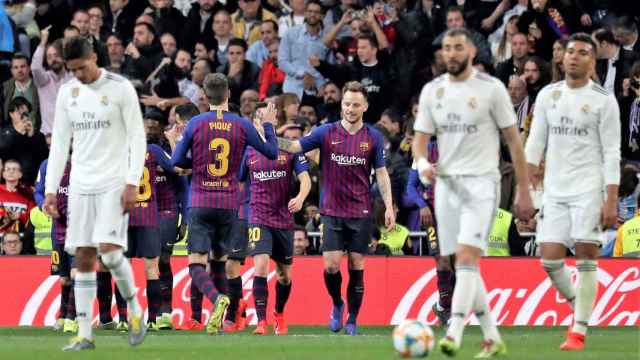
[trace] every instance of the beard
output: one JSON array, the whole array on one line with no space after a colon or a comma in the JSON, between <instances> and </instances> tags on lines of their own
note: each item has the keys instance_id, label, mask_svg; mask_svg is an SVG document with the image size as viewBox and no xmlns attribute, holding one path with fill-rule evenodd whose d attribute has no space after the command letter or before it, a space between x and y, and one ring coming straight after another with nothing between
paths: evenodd
<instances>
[{"instance_id":1,"label":"beard","mask_svg":"<svg viewBox=\"0 0 640 360\"><path fill-rule=\"evenodd\" d=\"M56 61L49 65L49 66L54 72L58 72L62 70L64 68L64 64Z\"/></svg>"},{"instance_id":2,"label":"beard","mask_svg":"<svg viewBox=\"0 0 640 360\"><path fill-rule=\"evenodd\" d=\"M462 62L458 62L454 60L450 60L446 65L447 72L452 75L454 76L458 76L459 75L465 71L469 65L469 57L467 56Z\"/></svg>"}]
</instances>

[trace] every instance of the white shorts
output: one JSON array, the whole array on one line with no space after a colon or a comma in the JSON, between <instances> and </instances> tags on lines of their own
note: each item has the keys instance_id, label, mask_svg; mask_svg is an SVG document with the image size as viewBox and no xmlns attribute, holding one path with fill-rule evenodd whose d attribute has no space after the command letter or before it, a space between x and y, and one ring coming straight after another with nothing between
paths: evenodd
<instances>
[{"instance_id":1,"label":"white shorts","mask_svg":"<svg viewBox=\"0 0 640 360\"><path fill-rule=\"evenodd\" d=\"M601 192L594 192L572 200L561 200L548 198L544 198L542 204L538 218L537 232L536 239L537 243L556 243L561 244L570 249L574 247L575 242L583 242L594 243L600 245L604 239L604 233L600 221L601 209L604 199L604 194Z\"/></svg>"},{"instance_id":2,"label":"white shorts","mask_svg":"<svg viewBox=\"0 0 640 360\"><path fill-rule=\"evenodd\" d=\"M438 177L435 184L435 216L437 223L438 238L440 249L440 255L445 256L454 254L458 244L469 245L480 249L485 253L487 248L487 239L493 223L499 200L500 185L498 179L490 176L459 176L457 177Z\"/></svg>"},{"instance_id":3,"label":"white shorts","mask_svg":"<svg viewBox=\"0 0 640 360\"><path fill-rule=\"evenodd\" d=\"M65 246L67 252L75 256L76 247L92 247L97 248L99 244L104 243L119 245L126 251L127 245L128 214L124 214L121 202L121 198L124 187L119 187L101 194L75 194L71 190L68 200L68 223Z\"/></svg>"}]
</instances>

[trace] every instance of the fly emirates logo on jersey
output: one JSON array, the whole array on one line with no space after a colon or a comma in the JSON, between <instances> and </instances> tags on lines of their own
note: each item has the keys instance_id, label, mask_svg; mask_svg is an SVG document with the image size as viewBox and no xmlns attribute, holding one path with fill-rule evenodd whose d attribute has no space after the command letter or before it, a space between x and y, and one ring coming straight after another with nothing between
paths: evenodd
<instances>
[{"instance_id":1,"label":"fly emirates logo on jersey","mask_svg":"<svg viewBox=\"0 0 640 360\"><path fill-rule=\"evenodd\" d=\"M566 116L561 116L559 125L552 125L550 128L551 133L555 135L566 136L574 136L583 137L588 136L589 133L587 127L579 127L574 125L574 120Z\"/></svg>"},{"instance_id":2,"label":"fly emirates logo on jersey","mask_svg":"<svg viewBox=\"0 0 640 360\"><path fill-rule=\"evenodd\" d=\"M447 118L448 122L441 125L441 131L445 133L454 133L473 134L478 131L477 125L464 123L463 124L461 115L454 113L448 113Z\"/></svg>"},{"instance_id":3,"label":"fly emirates logo on jersey","mask_svg":"<svg viewBox=\"0 0 640 360\"><path fill-rule=\"evenodd\" d=\"M283 170L274 170L268 171L262 170L260 171L254 171L253 174L253 178L260 181L266 181L275 180L286 177L287 176L287 172Z\"/></svg>"},{"instance_id":4,"label":"fly emirates logo on jersey","mask_svg":"<svg viewBox=\"0 0 640 360\"><path fill-rule=\"evenodd\" d=\"M82 111L81 114L81 121L72 121L71 125L74 131L96 130L109 128L111 125L111 120L105 120L95 119L97 118L96 114L92 112Z\"/></svg>"}]
</instances>

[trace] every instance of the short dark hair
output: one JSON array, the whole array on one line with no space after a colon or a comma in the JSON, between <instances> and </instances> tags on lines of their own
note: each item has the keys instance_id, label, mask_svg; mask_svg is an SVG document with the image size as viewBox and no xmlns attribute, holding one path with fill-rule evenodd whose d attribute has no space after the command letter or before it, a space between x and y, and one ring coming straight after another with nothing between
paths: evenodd
<instances>
[{"instance_id":1,"label":"short dark hair","mask_svg":"<svg viewBox=\"0 0 640 360\"><path fill-rule=\"evenodd\" d=\"M87 59L94 51L92 46L87 39L81 36L76 36L66 40L64 43L63 53L63 57L65 61L69 61L77 59Z\"/></svg>"},{"instance_id":2,"label":"short dark hair","mask_svg":"<svg viewBox=\"0 0 640 360\"><path fill-rule=\"evenodd\" d=\"M69 31L75 31L79 33L80 33L80 32L79 28L74 25L71 25L67 26L64 30L64 32Z\"/></svg>"},{"instance_id":3,"label":"short dark hair","mask_svg":"<svg viewBox=\"0 0 640 360\"><path fill-rule=\"evenodd\" d=\"M374 35L373 35L369 33L365 33L361 35L360 35L357 40L359 40L368 41L373 48L378 49L379 49L379 45L377 40Z\"/></svg>"},{"instance_id":4,"label":"short dark hair","mask_svg":"<svg viewBox=\"0 0 640 360\"><path fill-rule=\"evenodd\" d=\"M12 56L11 61L12 62L15 60L25 60L29 65L29 60L27 56L21 53L16 53Z\"/></svg>"},{"instance_id":5,"label":"short dark hair","mask_svg":"<svg viewBox=\"0 0 640 360\"><path fill-rule=\"evenodd\" d=\"M455 5L451 6L449 6L446 11L446 15L450 14L448 13L458 12L464 17L464 12L462 7Z\"/></svg>"},{"instance_id":6,"label":"short dark hair","mask_svg":"<svg viewBox=\"0 0 640 360\"><path fill-rule=\"evenodd\" d=\"M135 28L135 27L144 26L150 33L154 35L155 38L156 34L156 30L154 26L148 23L144 22L140 22L136 24L135 23L134 30Z\"/></svg>"},{"instance_id":7,"label":"short dark hair","mask_svg":"<svg viewBox=\"0 0 640 360\"><path fill-rule=\"evenodd\" d=\"M446 30L446 31L443 36L443 38L449 37L464 36L468 43L469 43L473 44L472 37L470 31L464 28L460 28L456 29L452 29Z\"/></svg>"},{"instance_id":8,"label":"short dark hair","mask_svg":"<svg viewBox=\"0 0 640 360\"><path fill-rule=\"evenodd\" d=\"M112 32L111 34L110 32L106 38L105 44L107 40L108 41L109 38L114 37L118 40L123 44L124 44L124 40L123 39L118 33Z\"/></svg>"},{"instance_id":9,"label":"short dark hair","mask_svg":"<svg viewBox=\"0 0 640 360\"><path fill-rule=\"evenodd\" d=\"M26 98L21 96L17 96L10 101L8 107L8 113L11 113L16 111L20 109L21 107L26 106L29 112L33 111L32 110L32 105Z\"/></svg>"},{"instance_id":10,"label":"short dark hair","mask_svg":"<svg viewBox=\"0 0 640 360\"><path fill-rule=\"evenodd\" d=\"M73 12L72 17L72 19L76 17L75 16L79 13L83 13L87 14L87 16L89 15L87 10L82 8L80 8Z\"/></svg>"},{"instance_id":11,"label":"short dark hair","mask_svg":"<svg viewBox=\"0 0 640 360\"><path fill-rule=\"evenodd\" d=\"M629 32L637 32L637 25L633 18L632 17L627 15L622 15L624 16L619 17L615 23L614 28L618 28Z\"/></svg>"},{"instance_id":12,"label":"short dark hair","mask_svg":"<svg viewBox=\"0 0 640 360\"><path fill-rule=\"evenodd\" d=\"M19 232L11 230L5 232L2 237L2 242L4 243L5 238L10 235L14 235L17 236L20 241L22 241L22 239Z\"/></svg>"},{"instance_id":13,"label":"short dark hair","mask_svg":"<svg viewBox=\"0 0 640 360\"><path fill-rule=\"evenodd\" d=\"M229 86L227 77L223 74L219 73L210 73L204 78L203 85L204 91L211 105L220 105L224 103L227 99L229 94Z\"/></svg>"},{"instance_id":14,"label":"short dark hair","mask_svg":"<svg viewBox=\"0 0 640 360\"><path fill-rule=\"evenodd\" d=\"M590 37L587 33L581 32L579 32L571 35L568 40L567 46L572 42L581 42L589 44L592 46L592 53L595 58L597 51L597 45L594 41L591 36Z\"/></svg>"},{"instance_id":15,"label":"short dark hair","mask_svg":"<svg viewBox=\"0 0 640 360\"><path fill-rule=\"evenodd\" d=\"M307 9L310 5L314 4L318 6L324 11L324 8L320 2L321 1L315 0L309 0L306 2L305 9Z\"/></svg>"},{"instance_id":16,"label":"short dark hair","mask_svg":"<svg viewBox=\"0 0 640 360\"><path fill-rule=\"evenodd\" d=\"M635 61L632 66L629 73L629 77L635 78L636 77L640 77L640 60L636 61Z\"/></svg>"},{"instance_id":17,"label":"short dark hair","mask_svg":"<svg viewBox=\"0 0 640 360\"><path fill-rule=\"evenodd\" d=\"M263 20L262 23L268 23L272 24L275 32L278 33L279 28L278 24L275 20L271 19L265 19L267 20Z\"/></svg>"},{"instance_id":18,"label":"short dark hair","mask_svg":"<svg viewBox=\"0 0 640 360\"><path fill-rule=\"evenodd\" d=\"M251 114L251 120L256 117L258 109L264 108L268 106L268 103L266 102L257 102L255 106L255 108Z\"/></svg>"},{"instance_id":19,"label":"short dark hair","mask_svg":"<svg viewBox=\"0 0 640 360\"><path fill-rule=\"evenodd\" d=\"M401 117L397 112L390 108L386 108L381 114L380 117L385 116L389 117L390 120L395 123L400 123L402 122L402 118Z\"/></svg>"},{"instance_id":20,"label":"short dark hair","mask_svg":"<svg viewBox=\"0 0 640 360\"><path fill-rule=\"evenodd\" d=\"M306 228L302 226L298 225L294 225L294 232L299 231L305 232L304 233L306 239L308 236L308 234Z\"/></svg>"},{"instance_id":21,"label":"short dark hair","mask_svg":"<svg viewBox=\"0 0 640 360\"><path fill-rule=\"evenodd\" d=\"M343 87L342 91L342 95L345 95L347 91L348 92L358 92L362 94L364 96L365 100L368 98L368 94L366 89L360 82L356 81L351 81L346 83Z\"/></svg>"},{"instance_id":22,"label":"short dark hair","mask_svg":"<svg viewBox=\"0 0 640 360\"><path fill-rule=\"evenodd\" d=\"M196 105L192 103L188 102L190 103L178 105L175 109L175 114L180 117L181 120L187 122L192 118L196 116L200 113Z\"/></svg>"},{"instance_id":23,"label":"short dark hair","mask_svg":"<svg viewBox=\"0 0 640 360\"><path fill-rule=\"evenodd\" d=\"M596 39L598 43L605 41L608 43L612 44L619 45L619 42L616 40L612 31L608 29L599 29L594 32L593 35Z\"/></svg>"},{"instance_id":24,"label":"short dark hair","mask_svg":"<svg viewBox=\"0 0 640 360\"><path fill-rule=\"evenodd\" d=\"M232 46L238 46L243 48L244 52L246 52L248 48L247 43L244 39L237 38L233 38L229 40L227 47L227 49L231 47Z\"/></svg>"}]
</instances>

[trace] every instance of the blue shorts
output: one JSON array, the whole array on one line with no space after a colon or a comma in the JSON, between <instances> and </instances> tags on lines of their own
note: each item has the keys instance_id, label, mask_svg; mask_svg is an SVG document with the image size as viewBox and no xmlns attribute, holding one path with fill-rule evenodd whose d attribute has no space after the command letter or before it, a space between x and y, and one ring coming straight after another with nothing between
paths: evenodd
<instances>
[{"instance_id":1,"label":"blue shorts","mask_svg":"<svg viewBox=\"0 0 640 360\"><path fill-rule=\"evenodd\" d=\"M234 223L237 217L237 211L228 209L202 208L190 208L188 212L189 226L188 250L192 253L208 254L211 250L216 257L221 257L227 254L227 248L230 241L230 237Z\"/></svg>"},{"instance_id":2,"label":"blue shorts","mask_svg":"<svg viewBox=\"0 0 640 360\"><path fill-rule=\"evenodd\" d=\"M128 249L126 255L129 258L154 258L160 256L162 246L158 227L142 226L137 227L128 227Z\"/></svg>"},{"instance_id":3,"label":"blue shorts","mask_svg":"<svg viewBox=\"0 0 640 360\"><path fill-rule=\"evenodd\" d=\"M287 265L292 264L293 254L293 231L291 230L273 228L265 225L250 225L248 231L249 244L248 246L251 256L263 254L267 254L275 261Z\"/></svg>"},{"instance_id":4,"label":"blue shorts","mask_svg":"<svg viewBox=\"0 0 640 360\"><path fill-rule=\"evenodd\" d=\"M322 216L322 222L323 226L322 233L322 251L345 251L363 254L368 254L368 249L372 234L372 223L370 218L342 218L330 216Z\"/></svg>"}]
</instances>

